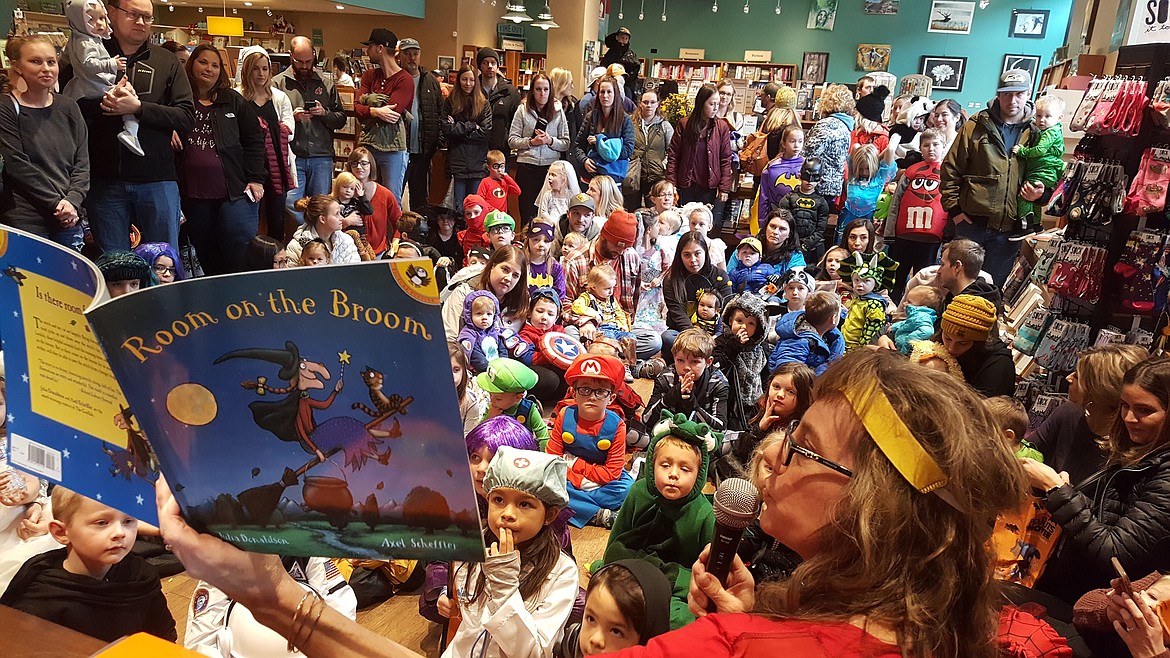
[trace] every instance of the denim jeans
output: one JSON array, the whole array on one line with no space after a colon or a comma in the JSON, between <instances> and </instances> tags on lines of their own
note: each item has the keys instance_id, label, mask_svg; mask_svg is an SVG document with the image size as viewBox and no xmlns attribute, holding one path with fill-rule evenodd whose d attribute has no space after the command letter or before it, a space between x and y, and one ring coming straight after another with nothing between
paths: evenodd
<instances>
[{"instance_id":1,"label":"denim jeans","mask_svg":"<svg viewBox=\"0 0 1170 658\"><path fill-rule=\"evenodd\" d=\"M985 224L980 224L973 222L955 223L955 237L969 239L983 246L986 252L984 261L983 270L992 276L994 285L1001 286L1005 283L1019 253L1021 242L1013 242L1008 239L1009 233L1003 232L988 228Z\"/></svg>"},{"instance_id":2,"label":"denim jeans","mask_svg":"<svg viewBox=\"0 0 1170 658\"><path fill-rule=\"evenodd\" d=\"M647 360L659 353L663 345L661 337L658 333L651 330L634 328L631 333L635 339L636 347L635 345L636 356L639 361Z\"/></svg>"},{"instance_id":3,"label":"denim jeans","mask_svg":"<svg viewBox=\"0 0 1170 658\"><path fill-rule=\"evenodd\" d=\"M395 199L401 202L404 189L406 172L410 152L400 151L386 152L370 149L377 166L379 182L393 193Z\"/></svg>"},{"instance_id":4,"label":"denim jeans","mask_svg":"<svg viewBox=\"0 0 1170 658\"><path fill-rule=\"evenodd\" d=\"M141 234L141 242L167 242L177 249L180 212L180 201L177 181L165 181L138 183L129 183L112 179L95 179L91 181L90 190L85 203L92 233L97 246L104 252L113 249L130 249L130 224L137 227Z\"/></svg>"},{"instance_id":5,"label":"denim jeans","mask_svg":"<svg viewBox=\"0 0 1170 658\"><path fill-rule=\"evenodd\" d=\"M259 219L259 204L250 202L246 196L234 201L226 199L216 200L188 199L183 201L183 208L186 218L185 228L206 275L224 274L247 271L247 252L250 241L258 233Z\"/></svg>"},{"instance_id":6,"label":"denim jeans","mask_svg":"<svg viewBox=\"0 0 1170 658\"><path fill-rule=\"evenodd\" d=\"M478 187L483 177L475 178L453 178L453 199L456 207L455 209L461 216L463 207L463 199L468 195L477 193Z\"/></svg>"},{"instance_id":7,"label":"denim jeans","mask_svg":"<svg viewBox=\"0 0 1170 658\"><path fill-rule=\"evenodd\" d=\"M332 189L333 171L333 158L328 156L304 157L297 156L295 165L299 186L286 192L285 203L288 209L294 216L298 223L303 223L303 213L297 212L294 208L296 201L304 197L330 193Z\"/></svg>"}]
</instances>

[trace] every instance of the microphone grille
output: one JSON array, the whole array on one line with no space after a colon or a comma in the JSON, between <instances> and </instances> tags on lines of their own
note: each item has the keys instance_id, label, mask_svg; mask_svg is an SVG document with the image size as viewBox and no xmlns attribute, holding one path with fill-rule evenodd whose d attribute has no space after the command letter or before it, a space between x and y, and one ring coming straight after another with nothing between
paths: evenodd
<instances>
[{"instance_id":1,"label":"microphone grille","mask_svg":"<svg viewBox=\"0 0 1170 658\"><path fill-rule=\"evenodd\" d=\"M751 525L757 518L761 507L761 499L758 489L748 480L741 478L729 478L719 485L714 495L713 505L716 521L722 525L734 528L745 528Z\"/></svg>"}]
</instances>

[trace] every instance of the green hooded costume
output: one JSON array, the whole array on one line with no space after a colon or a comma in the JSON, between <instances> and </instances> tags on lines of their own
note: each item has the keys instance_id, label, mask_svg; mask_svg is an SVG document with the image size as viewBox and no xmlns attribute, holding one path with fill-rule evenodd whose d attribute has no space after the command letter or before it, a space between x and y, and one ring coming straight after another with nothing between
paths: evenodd
<instances>
[{"instance_id":1,"label":"green hooded costume","mask_svg":"<svg viewBox=\"0 0 1170 658\"><path fill-rule=\"evenodd\" d=\"M701 493L707 481L711 453L721 442L721 434L711 431L708 425L689 421L681 414L675 415L663 410L659 422L654 426L645 464L618 513L603 559L593 565L594 572L602 565L625 559L639 559L649 562L663 571L672 587L670 618L671 630L677 629L695 620L687 605L691 568L702 550L713 539L715 519L711 502ZM655 451L660 441L667 436L672 436L696 447L700 454L700 463L696 479L691 491L679 500L669 500L663 497L656 487L654 477Z\"/></svg>"}]
</instances>

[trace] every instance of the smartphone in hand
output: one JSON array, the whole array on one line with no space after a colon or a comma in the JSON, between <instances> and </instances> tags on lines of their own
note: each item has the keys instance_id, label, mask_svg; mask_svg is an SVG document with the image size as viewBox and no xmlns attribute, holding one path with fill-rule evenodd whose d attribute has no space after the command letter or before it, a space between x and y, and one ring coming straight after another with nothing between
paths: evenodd
<instances>
[{"instance_id":1,"label":"smartphone in hand","mask_svg":"<svg viewBox=\"0 0 1170 658\"><path fill-rule=\"evenodd\" d=\"M314 109L318 106L318 101L314 100L309 100L304 103L304 111L310 111Z\"/></svg>"},{"instance_id":2,"label":"smartphone in hand","mask_svg":"<svg viewBox=\"0 0 1170 658\"><path fill-rule=\"evenodd\" d=\"M1134 594L1131 580L1122 566L1116 556L1111 557L1111 563L1121 582L1122 591L1131 596Z\"/></svg>"}]
</instances>

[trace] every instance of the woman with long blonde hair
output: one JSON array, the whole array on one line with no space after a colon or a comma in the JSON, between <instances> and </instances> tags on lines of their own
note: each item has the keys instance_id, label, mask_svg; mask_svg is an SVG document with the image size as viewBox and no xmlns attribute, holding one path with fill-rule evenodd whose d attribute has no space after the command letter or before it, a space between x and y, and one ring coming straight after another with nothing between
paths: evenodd
<instances>
[{"instance_id":1,"label":"woman with long blonde hair","mask_svg":"<svg viewBox=\"0 0 1170 658\"><path fill-rule=\"evenodd\" d=\"M286 93L272 84L271 61L266 51L258 47L244 49L239 84L236 89L247 100L254 104L262 130L265 134L265 147L268 176L264 184L264 198L262 202L262 215L265 219L268 235L282 244L285 240L285 210L286 192L298 186L295 164L295 156L289 146L295 131L292 103Z\"/></svg>"},{"instance_id":2,"label":"woman with long blonde hair","mask_svg":"<svg viewBox=\"0 0 1170 658\"><path fill-rule=\"evenodd\" d=\"M550 70L548 76L552 86L552 98L560 103L568 124L571 139L575 139L581 125L582 115L579 105L579 99L574 96L574 80L571 72L567 69L557 67Z\"/></svg>"}]
</instances>

